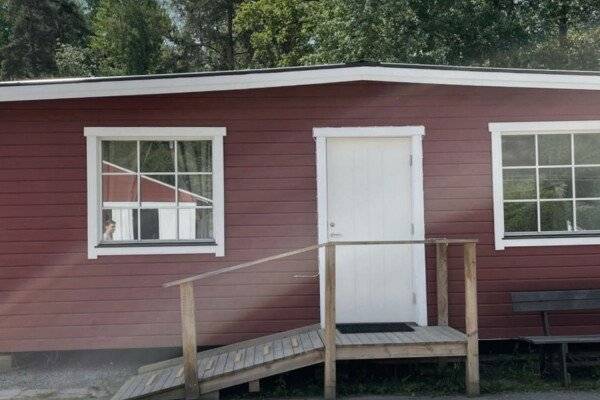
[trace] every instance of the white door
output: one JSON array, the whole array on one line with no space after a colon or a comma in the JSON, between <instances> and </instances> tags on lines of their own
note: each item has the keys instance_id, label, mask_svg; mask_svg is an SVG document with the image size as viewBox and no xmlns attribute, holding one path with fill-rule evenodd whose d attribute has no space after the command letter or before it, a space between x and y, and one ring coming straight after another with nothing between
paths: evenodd
<instances>
[{"instance_id":1,"label":"white door","mask_svg":"<svg viewBox=\"0 0 600 400\"><path fill-rule=\"evenodd\" d=\"M411 152L411 138L327 138L327 219L328 237L329 241L396 240L412 239ZM418 320L414 289L413 248L409 245L372 245L368 246L338 246L336 256L336 317L338 323L365 322L409 322Z\"/></svg>"}]
</instances>

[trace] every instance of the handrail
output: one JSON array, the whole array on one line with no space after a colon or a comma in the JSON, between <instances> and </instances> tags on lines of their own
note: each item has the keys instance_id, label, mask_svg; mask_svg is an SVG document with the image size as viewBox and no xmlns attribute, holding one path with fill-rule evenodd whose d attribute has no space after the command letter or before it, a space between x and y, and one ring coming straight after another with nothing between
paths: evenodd
<instances>
[{"instance_id":1,"label":"handrail","mask_svg":"<svg viewBox=\"0 0 600 400\"><path fill-rule=\"evenodd\" d=\"M478 239L457 239L435 238L420 240L403 240L381 241L346 241L342 242L334 241L324 243L310 246L248 262L192 276L182 279L168 282L162 285L165 288L182 285L182 284L196 281L238 270L243 269L260 264L318 249L323 247L330 246L375 245L413 244L435 244L439 243L454 244L477 243Z\"/></svg>"},{"instance_id":2,"label":"handrail","mask_svg":"<svg viewBox=\"0 0 600 400\"><path fill-rule=\"evenodd\" d=\"M436 244L440 243L451 244L456 244L477 243L479 239L458 239L436 238L428 238L430 239L418 240L402 240L380 241L331 241L326 244L338 246L365 245L385 245L408 244Z\"/></svg>"},{"instance_id":3,"label":"handrail","mask_svg":"<svg viewBox=\"0 0 600 400\"><path fill-rule=\"evenodd\" d=\"M314 245L288 252L275 255L229 267L227 267L201 274L178 280L165 283L162 286L166 288L176 286L191 282L226 273L246 268L267 262L276 260L298 254L318 249L327 245L327 243L323 244Z\"/></svg>"}]
</instances>

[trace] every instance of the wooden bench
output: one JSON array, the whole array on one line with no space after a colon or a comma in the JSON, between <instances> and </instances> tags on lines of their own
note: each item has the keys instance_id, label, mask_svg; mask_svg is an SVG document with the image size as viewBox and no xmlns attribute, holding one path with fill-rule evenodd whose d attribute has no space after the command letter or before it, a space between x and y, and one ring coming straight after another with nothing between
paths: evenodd
<instances>
[{"instance_id":1,"label":"wooden bench","mask_svg":"<svg viewBox=\"0 0 600 400\"><path fill-rule=\"evenodd\" d=\"M521 337L521 339L538 346L540 350L540 371L542 375L549 374L548 367L552 370L554 354L558 355L559 371L565 385L570 385L570 375L567 369L567 365L579 366L600 364L600 356L591 354L577 354L569 352L569 344L600 343L600 335L552 335L550 329L549 312L600 309L600 290L564 290L558 291L515 292L511 293L513 312L540 312L542 321L544 336L531 336Z\"/></svg>"}]
</instances>

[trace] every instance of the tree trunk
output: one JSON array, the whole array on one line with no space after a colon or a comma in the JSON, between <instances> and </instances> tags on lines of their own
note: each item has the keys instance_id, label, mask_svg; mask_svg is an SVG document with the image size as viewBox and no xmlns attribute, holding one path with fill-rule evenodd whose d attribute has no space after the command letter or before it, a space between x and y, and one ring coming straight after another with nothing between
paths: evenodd
<instances>
[{"instance_id":1,"label":"tree trunk","mask_svg":"<svg viewBox=\"0 0 600 400\"><path fill-rule=\"evenodd\" d=\"M227 39L228 43L227 44L227 65L229 69L233 70L236 68L235 55L235 43L233 22L235 15L234 0L229 0L227 7L227 25L228 23Z\"/></svg>"},{"instance_id":2,"label":"tree trunk","mask_svg":"<svg viewBox=\"0 0 600 400\"><path fill-rule=\"evenodd\" d=\"M568 26L569 20L569 6L568 1L563 0L560 5L560 8L558 22L558 28L559 42L561 47L566 47L567 45Z\"/></svg>"}]
</instances>

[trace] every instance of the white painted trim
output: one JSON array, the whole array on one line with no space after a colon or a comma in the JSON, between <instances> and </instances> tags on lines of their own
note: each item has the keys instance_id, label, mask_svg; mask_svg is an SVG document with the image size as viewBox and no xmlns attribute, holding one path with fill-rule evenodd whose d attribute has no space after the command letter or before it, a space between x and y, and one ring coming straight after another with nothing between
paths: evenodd
<instances>
[{"instance_id":1,"label":"white painted trim","mask_svg":"<svg viewBox=\"0 0 600 400\"><path fill-rule=\"evenodd\" d=\"M412 200L412 217L414 229L413 240L423 240L425 236L424 202L423 173L423 158L422 141L424 133L423 127L423 134L416 134L411 137L411 146L412 166L411 170ZM412 255L413 259L414 279L413 286L416 297L417 316L418 316L416 323L423 326L427 325L427 298L426 273L425 244L413 245Z\"/></svg>"},{"instance_id":2,"label":"white painted trim","mask_svg":"<svg viewBox=\"0 0 600 400\"><path fill-rule=\"evenodd\" d=\"M425 131L423 126L405 126L401 127L365 127L313 128L313 135L316 139L317 200L318 222L318 243L325 243L328 239L328 231L327 222L328 218L327 193L327 138L332 137L376 138L381 137L410 137L412 162L411 174L412 196L412 222L414 226L413 240L423 240L425 235L424 212L423 166L422 139ZM413 261L414 275L413 287L415 291L417 316L416 321L419 325L427 325L427 302L426 279L425 252L424 245L413 245ZM320 314L321 325L324 325L324 264L325 256L324 249L319 250Z\"/></svg>"},{"instance_id":3,"label":"white painted trim","mask_svg":"<svg viewBox=\"0 0 600 400\"><path fill-rule=\"evenodd\" d=\"M529 122L515 122L493 123L488 123L490 133L509 134L553 134L576 133L595 133L600 132L600 120L589 120L585 121L551 121Z\"/></svg>"},{"instance_id":4,"label":"white painted trim","mask_svg":"<svg viewBox=\"0 0 600 400\"><path fill-rule=\"evenodd\" d=\"M425 134L425 130L424 126L378 126L376 127L322 127L313 129L313 136L317 138L322 137L385 137L389 138L394 137L405 137L418 135L422 136Z\"/></svg>"},{"instance_id":5,"label":"white painted trim","mask_svg":"<svg viewBox=\"0 0 600 400\"><path fill-rule=\"evenodd\" d=\"M503 250L508 247L551 246L594 245L600 244L600 236L586 236L560 237L531 237L505 238L503 186L502 149L501 139L503 135L563 134L582 133L600 133L600 120L591 120L587 121L557 121L488 123L491 134L492 166L493 196L495 250Z\"/></svg>"},{"instance_id":6,"label":"white painted trim","mask_svg":"<svg viewBox=\"0 0 600 400\"><path fill-rule=\"evenodd\" d=\"M123 255L144 255L177 254L214 254L218 256L220 246L201 245L193 246L163 246L158 245L154 246L137 246L115 247L100 247L95 249L95 257L91 257L88 253L88 259L94 259L100 256Z\"/></svg>"},{"instance_id":7,"label":"white painted trim","mask_svg":"<svg viewBox=\"0 0 600 400\"><path fill-rule=\"evenodd\" d=\"M134 140L138 140L162 138L167 138L171 140L182 139L190 139L199 140L204 137L211 138L219 136L226 136L226 128L222 127L84 127L84 137L100 137L105 140L110 140L110 138Z\"/></svg>"},{"instance_id":8,"label":"white painted trim","mask_svg":"<svg viewBox=\"0 0 600 400\"><path fill-rule=\"evenodd\" d=\"M328 229L327 224L328 216L327 205L328 203L327 198L328 194L327 189L327 137L316 137L316 166L317 188L318 233L318 243L324 243L328 241ZM320 319L322 327L324 327L325 315L324 299L325 297L324 272L325 258L325 248L319 248L319 275L320 297ZM313 132L318 129L314 128Z\"/></svg>"},{"instance_id":9,"label":"white painted trim","mask_svg":"<svg viewBox=\"0 0 600 400\"><path fill-rule=\"evenodd\" d=\"M502 153L501 140L501 133L492 132L491 140L492 160L493 205L494 223L494 228L495 246L496 250L504 250L505 246L504 239L504 216L503 193Z\"/></svg>"},{"instance_id":10,"label":"white painted trim","mask_svg":"<svg viewBox=\"0 0 600 400\"><path fill-rule=\"evenodd\" d=\"M226 134L226 128L203 127L189 128L175 127L171 128L121 127L86 127L83 132L87 139L87 182L88 230L88 259L94 259L102 255L139 255L162 254L214 254L218 257L224 256L225 249L224 204L224 165L223 138ZM172 246L137 246L115 247L98 247L102 222L99 207L101 203L101 173L100 168L101 150L100 141L105 140L120 140L132 140L168 139L173 140L183 139L188 140L212 140L213 190L213 232L216 245Z\"/></svg>"},{"instance_id":11,"label":"white painted trim","mask_svg":"<svg viewBox=\"0 0 600 400\"><path fill-rule=\"evenodd\" d=\"M202 92L251 89L364 81L498 87L600 90L600 76L574 72L557 73L556 71L520 71L449 69L402 66L382 66L343 66L331 68L301 69L297 70L249 71L239 74L211 74L192 76L183 74L177 77L168 77L154 76L151 80L144 76L137 79L107 80L91 79L58 79L31 81L17 82L12 86L0 86L0 102L34 100L143 95Z\"/></svg>"}]
</instances>

